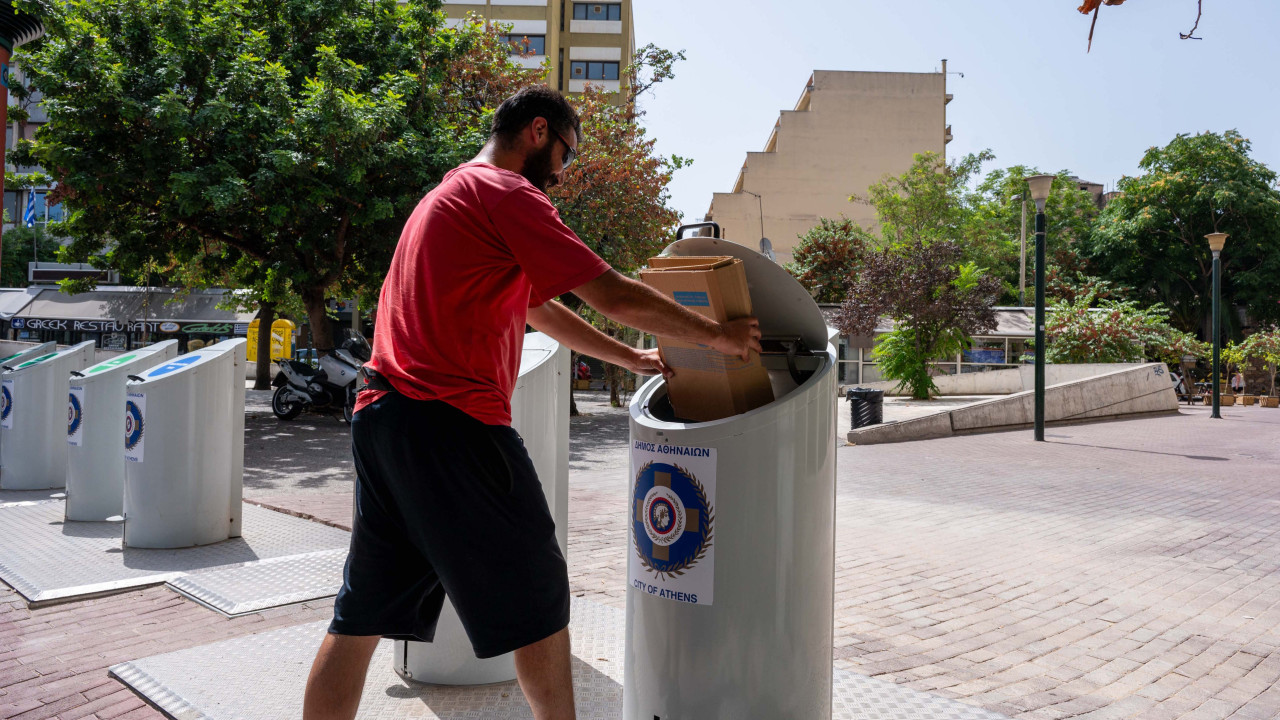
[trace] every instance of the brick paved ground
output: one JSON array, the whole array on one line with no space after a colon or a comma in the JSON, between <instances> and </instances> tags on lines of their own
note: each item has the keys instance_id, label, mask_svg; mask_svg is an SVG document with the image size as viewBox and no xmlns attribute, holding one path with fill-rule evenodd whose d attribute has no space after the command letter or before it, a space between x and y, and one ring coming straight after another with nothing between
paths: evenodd
<instances>
[{"instance_id":1,"label":"brick paved ground","mask_svg":"<svg viewBox=\"0 0 1280 720\"><path fill-rule=\"evenodd\" d=\"M836 655L843 666L1023 718L1280 718L1280 410L1224 407L1222 422L1197 407L1177 416L1049 429L1049 443L1033 444L1027 431L839 450ZM8 588L0 588L0 717L159 717L105 674L105 667L119 661L328 616L327 600L228 621L161 588L32 611ZM619 607L624 604L626 416L589 400L582 405L594 415L574 420L571 456L570 557L574 593ZM349 522L350 476L344 426L318 416L283 425L265 418L248 420L246 498L338 524Z\"/></svg>"}]
</instances>

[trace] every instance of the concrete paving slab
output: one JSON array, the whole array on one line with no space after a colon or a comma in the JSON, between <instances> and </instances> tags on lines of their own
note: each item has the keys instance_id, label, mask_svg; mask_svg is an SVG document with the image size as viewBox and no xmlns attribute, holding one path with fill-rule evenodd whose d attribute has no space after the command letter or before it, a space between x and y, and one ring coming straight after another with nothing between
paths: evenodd
<instances>
[{"instance_id":1,"label":"concrete paving slab","mask_svg":"<svg viewBox=\"0 0 1280 720\"><path fill-rule=\"evenodd\" d=\"M110 672L173 718L220 720L270 720L298 716L307 674L328 624L321 622L285 628L112 666ZM470 687L431 686L406 681L393 672L392 642L383 640L376 651L365 685L357 720L389 717L452 720L488 718L527 719L533 717L517 683L510 682ZM573 674L578 717L588 720L615 720L622 717L622 684L625 616L621 610L577 598L572 602L571 640L574 651ZM1006 716L889 682L861 676L844 669L834 669L832 720L1003 720Z\"/></svg>"},{"instance_id":2,"label":"concrete paving slab","mask_svg":"<svg viewBox=\"0 0 1280 720\"><path fill-rule=\"evenodd\" d=\"M54 501L0 507L0 562L0 578L23 595L32 606L115 593L141 586L163 583L196 570L324 550L347 549L349 533L248 504L244 506L243 537L198 547L171 550L122 548L122 524L65 521L62 501Z\"/></svg>"}]
</instances>

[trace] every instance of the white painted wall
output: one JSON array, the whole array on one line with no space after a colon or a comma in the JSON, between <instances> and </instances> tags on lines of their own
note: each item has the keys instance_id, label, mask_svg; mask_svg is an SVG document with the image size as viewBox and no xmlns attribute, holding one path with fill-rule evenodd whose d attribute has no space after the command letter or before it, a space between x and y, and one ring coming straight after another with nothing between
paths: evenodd
<instances>
[{"instance_id":1,"label":"white painted wall","mask_svg":"<svg viewBox=\"0 0 1280 720\"><path fill-rule=\"evenodd\" d=\"M575 33L622 34L623 25L622 21L595 20L575 20L570 21L570 32Z\"/></svg>"},{"instance_id":2,"label":"white painted wall","mask_svg":"<svg viewBox=\"0 0 1280 720\"><path fill-rule=\"evenodd\" d=\"M572 78L569 82L569 91L573 93L581 93L585 91L588 84L604 90L608 92L618 92L620 88L620 81L612 80L573 80Z\"/></svg>"},{"instance_id":3,"label":"white painted wall","mask_svg":"<svg viewBox=\"0 0 1280 720\"><path fill-rule=\"evenodd\" d=\"M576 46L571 46L569 55L571 60L602 61L616 61L621 62L622 56L622 51L620 47Z\"/></svg>"}]
</instances>

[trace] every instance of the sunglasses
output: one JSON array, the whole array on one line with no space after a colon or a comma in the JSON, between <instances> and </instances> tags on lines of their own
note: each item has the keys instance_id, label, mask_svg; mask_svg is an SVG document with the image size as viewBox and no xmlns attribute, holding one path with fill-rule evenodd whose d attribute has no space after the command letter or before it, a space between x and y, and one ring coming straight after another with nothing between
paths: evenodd
<instances>
[{"instance_id":1,"label":"sunglasses","mask_svg":"<svg viewBox=\"0 0 1280 720\"><path fill-rule=\"evenodd\" d=\"M577 152L558 131L552 130L565 146L566 148L566 152L563 159L562 171L567 170L576 158Z\"/></svg>"}]
</instances>

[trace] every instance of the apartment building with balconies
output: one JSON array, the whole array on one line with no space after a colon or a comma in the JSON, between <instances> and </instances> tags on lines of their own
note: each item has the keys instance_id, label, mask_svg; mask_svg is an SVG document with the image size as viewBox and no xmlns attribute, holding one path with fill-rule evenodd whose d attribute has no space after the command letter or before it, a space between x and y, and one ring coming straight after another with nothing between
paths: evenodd
<instances>
[{"instance_id":1,"label":"apartment building with balconies","mask_svg":"<svg viewBox=\"0 0 1280 720\"><path fill-rule=\"evenodd\" d=\"M457 25L471 15L482 17L490 22L509 26L509 36L514 52L528 51L530 55L517 58L518 64L537 69L549 60L550 69L545 78L548 85L565 93L582 93L588 84L615 92L621 88L622 74L635 52L634 29L631 0L616 2L575 2L569 0L443 0L448 24Z\"/></svg>"}]
</instances>

